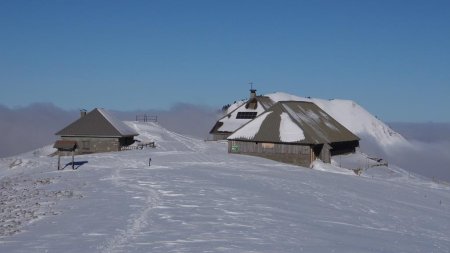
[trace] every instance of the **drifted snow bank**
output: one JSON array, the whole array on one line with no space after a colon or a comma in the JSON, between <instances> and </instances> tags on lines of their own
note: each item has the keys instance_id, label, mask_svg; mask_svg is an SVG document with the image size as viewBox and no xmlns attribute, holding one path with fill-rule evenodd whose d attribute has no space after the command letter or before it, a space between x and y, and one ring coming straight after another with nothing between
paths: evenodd
<instances>
[{"instance_id":1,"label":"drifted snow bank","mask_svg":"<svg viewBox=\"0 0 450 253\"><path fill-rule=\"evenodd\" d=\"M349 175L356 175L353 171L349 169L336 166L336 165L324 163L324 162L318 159L311 164L311 168L315 170L333 173Z\"/></svg>"}]
</instances>

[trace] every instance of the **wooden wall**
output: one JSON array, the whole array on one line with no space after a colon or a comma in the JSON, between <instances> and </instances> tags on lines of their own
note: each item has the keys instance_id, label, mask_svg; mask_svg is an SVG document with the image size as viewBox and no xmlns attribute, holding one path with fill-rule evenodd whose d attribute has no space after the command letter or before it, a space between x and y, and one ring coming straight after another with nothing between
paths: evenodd
<instances>
[{"instance_id":1,"label":"wooden wall","mask_svg":"<svg viewBox=\"0 0 450 253\"><path fill-rule=\"evenodd\" d=\"M75 152L77 154L83 154L103 152L120 151L120 143L119 138L106 138L86 137L62 137L62 139L67 140L73 140L77 142L78 146Z\"/></svg>"},{"instance_id":2,"label":"wooden wall","mask_svg":"<svg viewBox=\"0 0 450 253\"><path fill-rule=\"evenodd\" d=\"M311 163L315 158L314 153L309 145L288 144L274 143L252 142L240 141L233 140L228 142L228 152L231 153L251 155L265 158L278 161L302 166L309 167Z\"/></svg>"}]
</instances>

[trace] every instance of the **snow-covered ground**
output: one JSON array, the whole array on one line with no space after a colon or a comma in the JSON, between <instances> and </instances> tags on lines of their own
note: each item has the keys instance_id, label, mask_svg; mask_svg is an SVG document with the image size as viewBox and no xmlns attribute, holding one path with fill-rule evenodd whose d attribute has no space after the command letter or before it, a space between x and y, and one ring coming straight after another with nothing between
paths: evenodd
<instances>
[{"instance_id":1,"label":"snow-covered ground","mask_svg":"<svg viewBox=\"0 0 450 253\"><path fill-rule=\"evenodd\" d=\"M206 142L168 131L155 124L128 122L141 134L137 137L144 141L155 140L157 148L77 156L78 170L73 170L69 167L62 171L56 171L57 158L45 156L53 151L50 147L21 155L0 160L0 252L392 252L450 252L450 187L408 173L398 168L385 166L359 154L335 157L331 165L315 162L312 170L255 157L227 154L225 142ZM363 169L360 177L342 167ZM70 162L70 158L63 158L63 162Z\"/></svg>"}]
</instances>

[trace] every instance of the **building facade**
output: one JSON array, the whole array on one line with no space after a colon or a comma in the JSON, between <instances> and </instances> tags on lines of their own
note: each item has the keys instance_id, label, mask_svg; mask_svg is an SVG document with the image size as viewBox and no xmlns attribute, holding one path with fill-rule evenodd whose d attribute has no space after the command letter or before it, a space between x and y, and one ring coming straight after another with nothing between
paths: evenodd
<instances>
[{"instance_id":1,"label":"building facade","mask_svg":"<svg viewBox=\"0 0 450 253\"><path fill-rule=\"evenodd\" d=\"M138 135L138 133L121 121L117 119L110 113L103 109L97 108L88 113L82 111L79 119L75 121L60 131L56 133L63 140L74 141L77 143L76 154L84 154L104 152L119 151L124 147L134 143L134 137Z\"/></svg>"},{"instance_id":2,"label":"building facade","mask_svg":"<svg viewBox=\"0 0 450 253\"><path fill-rule=\"evenodd\" d=\"M319 159L326 163L330 163L332 155L344 154L354 152L359 145L359 138L343 126L312 102L298 101L282 101L276 103L269 109L241 127L228 137L228 153L252 155L262 157L278 161L308 167L315 159Z\"/></svg>"}]
</instances>

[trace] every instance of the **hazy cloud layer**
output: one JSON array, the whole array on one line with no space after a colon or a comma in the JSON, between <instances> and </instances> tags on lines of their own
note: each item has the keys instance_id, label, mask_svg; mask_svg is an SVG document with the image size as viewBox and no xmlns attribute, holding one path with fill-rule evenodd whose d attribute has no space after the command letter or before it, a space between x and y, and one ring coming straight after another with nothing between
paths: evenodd
<instances>
[{"instance_id":1,"label":"hazy cloud layer","mask_svg":"<svg viewBox=\"0 0 450 253\"><path fill-rule=\"evenodd\" d=\"M444 180L450 181L450 123L390 123L390 126L403 135L411 142L412 146L408 147L391 147L387 150L379 146L376 140L366 136L362 136L361 147L362 151L370 155L386 159L390 163L419 174ZM0 157L10 156L28 151L53 143L56 139L55 133L79 117L79 112L74 110L68 111L59 108L51 104L40 103L20 108L10 108L0 105ZM159 124L172 131L205 139L209 137L208 133L215 121L219 116L217 109L203 106L188 104L177 104L168 110L128 111L130 112L112 111L119 119L132 121L139 114L157 115Z\"/></svg>"},{"instance_id":2,"label":"hazy cloud layer","mask_svg":"<svg viewBox=\"0 0 450 253\"><path fill-rule=\"evenodd\" d=\"M401 133L405 138L429 143L432 142L446 142L444 141L450 142L450 123L435 123L431 122L423 123L410 123L394 122L389 124L392 128Z\"/></svg>"},{"instance_id":3,"label":"hazy cloud layer","mask_svg":"<svg viewBox=\"0 0 450 253\"><path fill-rule=\"evenodd\" d=\"M6 157L32 150L54 142L56 139L55 133L63 128L69 122L75 120L79 112L73 111L65 111L51 104L41 103L37 103L27 106L13 109L0 105L0 157Z\"/></svg>"},{"instance_id":4,"label":"hazy cloud layer","mask_svg":"<svg viewBox=\"0 0 450 253\"><path fill-rule=\"evenodd\" d=\"M429 122L427 123L390 123L391 127L402 134L406 138L410 141L413 147L409 149L403 148L394 148L388 159L397 164L401 167L421 174L433 178L443 180L450 182L450 123L435 123Z\"/></svg>"},{"instance_id":5,"label":"hazy cloud layer","mask_svg":"<svg viewBox=\"0 0 450 253\"><path fill-rule=\"evenodd\" d=\"M365 136L361 136L361 150L370 155L387 160L389 164L394 164L406 170L413 172L432 178L450 182L450 141L445 139L430 137L426 135L431 131L435 131L450 137L450 131L446 124L441 125L427 124L429 128L422 126L420 131L416 129L417 123L411 124L412 129L408 129L408 123L402 123L402 129L394 129L406 137L411 145L407 146L392 146L383 148L379 145L376 140L371 137Z\"/></svg>"}]
</instances>

